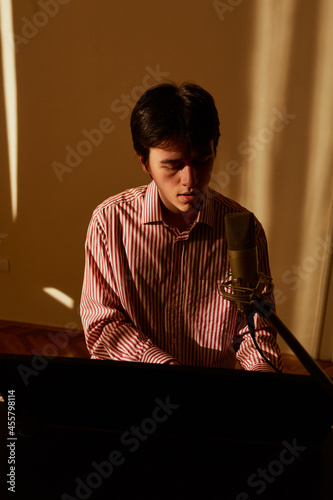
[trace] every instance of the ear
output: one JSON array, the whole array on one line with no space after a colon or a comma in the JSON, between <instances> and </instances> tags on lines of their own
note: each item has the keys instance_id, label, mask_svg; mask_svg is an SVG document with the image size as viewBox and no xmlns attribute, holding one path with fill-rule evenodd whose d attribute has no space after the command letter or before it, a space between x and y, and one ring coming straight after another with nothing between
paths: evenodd
<instances>
[{"instance_id":1,"label":"ear","mask_svg":"<svg viewBox=\"0 0 333 500\"><path fill-rule=\"evenodd\" d=\"M145 173L150 174L150 172L145 163L144 160L143 156L139 155L138 155L142 168Z\"/></svg>"}]
</instances>

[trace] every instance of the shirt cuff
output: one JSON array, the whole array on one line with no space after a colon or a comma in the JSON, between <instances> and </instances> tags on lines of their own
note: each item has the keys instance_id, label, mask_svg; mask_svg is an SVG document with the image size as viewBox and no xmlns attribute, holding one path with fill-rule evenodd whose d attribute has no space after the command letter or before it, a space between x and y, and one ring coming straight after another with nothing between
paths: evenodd
<instances>
[{"instance_id":1,"label":"shirt cuff","mask_svg":"<svg viewBox=\"0 0 333 500\"><path fill-rule=\"evenodd\" d=\"M269 372L275 372L274 368L272 367L267 363L261 363L253 365L249 369L248 367L248 371L252 371Z\"/></svg>"},{"instance_id":2,"label":"shirt cuff","mask_svg":"<svg viewBox=\"0 0 333 500\"><path fill-rule=\"evenodd\" d=\"M165 364L175 360L176 359L161 349L157 347L152 347L148 349L147 349L143 355L141 361L141 362L148 363Z\"/></svg>"}]
</instances>

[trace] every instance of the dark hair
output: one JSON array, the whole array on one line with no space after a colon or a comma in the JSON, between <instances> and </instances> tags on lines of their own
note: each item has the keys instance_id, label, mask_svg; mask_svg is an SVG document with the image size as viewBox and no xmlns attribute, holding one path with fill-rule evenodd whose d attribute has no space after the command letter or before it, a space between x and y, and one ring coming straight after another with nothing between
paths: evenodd
<instances>
[{"instance_id":1,"label":"dark hair","mask_svg":"<svg viewBox=\"0 0 333 500\"><path fill-rule=\"evenodd\" d=\"M220 135L218 113L212 96L197 84L185 83L179 86L173 83L163 83L155 86L147 90L135 105L131 117L131 129L134 148L138 155L142 156L146 166L149 156L149 148L159 146L175 140L188 145L190 149L197 149L205 146L213 140L215 153Z\"/></svg>"}]
</instances>

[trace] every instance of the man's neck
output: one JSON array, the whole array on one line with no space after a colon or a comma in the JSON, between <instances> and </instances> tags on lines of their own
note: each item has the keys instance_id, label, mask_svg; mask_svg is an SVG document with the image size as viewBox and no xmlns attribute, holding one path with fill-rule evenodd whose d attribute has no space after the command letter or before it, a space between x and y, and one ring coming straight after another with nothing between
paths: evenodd
<instances>
[{"instance_id":1,"label":"man's neck","mask_svg":"<svg viewBox=\"0 0 333 500\"><path fill-rule=\"evenodd\" d=\"M167 209L161 201L162 214L164 222L168 225L176 227L180 232L184 231L193 223L196 218L198 214L198 210L191 210L187 212L174 213Z\"/></svg>"}]
</instances>

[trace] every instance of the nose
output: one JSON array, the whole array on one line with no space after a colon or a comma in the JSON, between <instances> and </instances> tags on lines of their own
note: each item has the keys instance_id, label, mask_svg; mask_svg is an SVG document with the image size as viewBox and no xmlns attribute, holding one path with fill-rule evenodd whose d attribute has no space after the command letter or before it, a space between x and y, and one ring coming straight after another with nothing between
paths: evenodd
<instances>
[{"instance_id":1,"label":"nose","mask_svg":"<svg viewBox=\"0 0 333 500\"><path fill-rule=\"evenodd\" d=\"M181 171L182 176L181 181L182 181L182 185L186 187L193 187L196 185L197 181L197 174L194 168L190 165L185 165Z\"/></svg>"}]
</instances>

